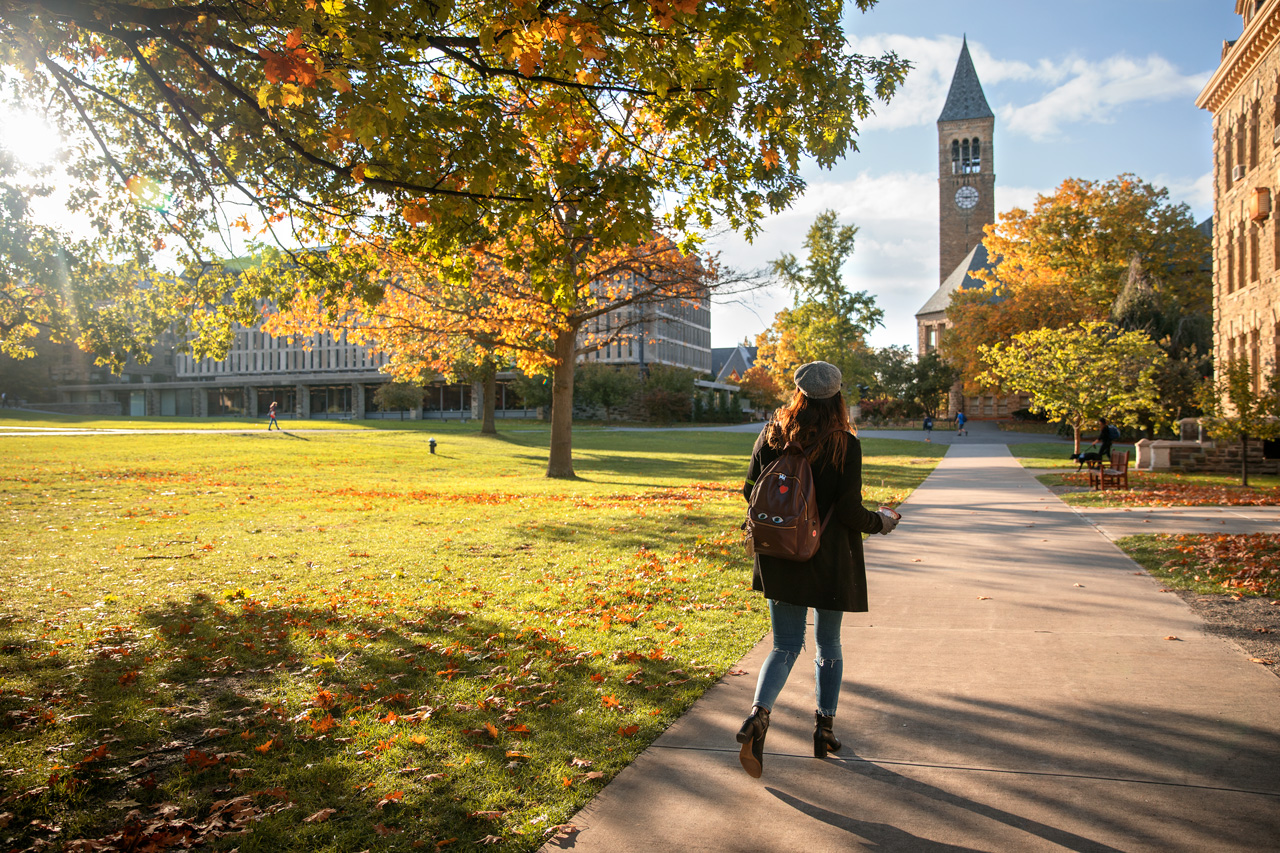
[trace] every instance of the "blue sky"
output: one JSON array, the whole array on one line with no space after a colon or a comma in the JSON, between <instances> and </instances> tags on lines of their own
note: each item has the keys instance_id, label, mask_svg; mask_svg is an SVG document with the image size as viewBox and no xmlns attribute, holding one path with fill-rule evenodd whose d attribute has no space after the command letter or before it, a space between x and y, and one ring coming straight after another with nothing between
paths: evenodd
<instances>
[{"instance_id":1,"label":"blue sky","mask_svg":"<svg viewBox=\"0 0 1280 853\"><path fill-rule=\"evenodd\" d=\"M762 266L785 251L802 256L804 235L816 212L832 207L860 230L854 255L843 269L847 288L872 292L886 314L885 327L872 334L872 345L915 345L915 313L938 286L936 127L964 34L996 121L994 152L997 212L1028 205L1069 177L1104 180L1128 171L1169 190L1174 200L1187 203L1198 221L1212 215L1210 115L1194 106L1196 96L1218 64L1223 40L1236 38L1242 31L1234 0L1074 0L1064 3L1035 0L884 0L864 15L850 1L844 29L852 50L866 55L891 49L916 65L900 93L861 126L859 150L831 171L807 171L808 192L791 210L769 219L752 245L733 235L715 241L726 261L742 267ZM773 288L747 304L717 305L713 310L712 345L729 346L760 333L791 295Z\"/></svg>"}]
</instances>

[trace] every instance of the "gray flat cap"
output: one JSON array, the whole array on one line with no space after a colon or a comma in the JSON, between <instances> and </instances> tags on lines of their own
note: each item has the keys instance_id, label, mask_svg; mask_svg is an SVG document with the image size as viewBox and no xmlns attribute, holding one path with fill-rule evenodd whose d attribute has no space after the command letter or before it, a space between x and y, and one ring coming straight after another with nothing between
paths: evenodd
<instances>
[{"instance_id":1,"label":"gray flat cap","mask_svg":"<svg viewBox=\"0 0 1280 853\"><path fill-rule=\"evenodd\" d=\"M826 362L816 361L799 366L794 373L794 381L798 389L807 397L814 399L828 399L841 391L842 375L838 367Z\"/></svg>"}]
</instances>

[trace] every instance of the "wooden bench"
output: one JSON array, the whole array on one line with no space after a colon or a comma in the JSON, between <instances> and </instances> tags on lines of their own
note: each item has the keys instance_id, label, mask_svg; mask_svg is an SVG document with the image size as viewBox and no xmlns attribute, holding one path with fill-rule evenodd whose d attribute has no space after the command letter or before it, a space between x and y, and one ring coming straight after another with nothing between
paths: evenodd
<instances>
[{"instance_id":1,"label":"wooden bench","mask_svg":"<svg viewBox=\"0 0 1280 853\"><path fill-rule=\"evenodd\" d=\"M1129 489L1128 475L1129 467L1129 451L1111 451L1109 464L1095 469L1091 469L1089 475L1090 483L1095 490L1104 490L1109 487Z\"/></svg>"}]
</instances>

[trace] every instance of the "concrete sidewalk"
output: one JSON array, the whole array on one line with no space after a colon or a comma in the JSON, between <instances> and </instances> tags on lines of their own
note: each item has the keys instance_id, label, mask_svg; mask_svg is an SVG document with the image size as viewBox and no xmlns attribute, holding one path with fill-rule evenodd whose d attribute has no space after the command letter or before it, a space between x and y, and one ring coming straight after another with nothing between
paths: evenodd
<instances>
[{"instance_id":1,"label":"concrete sidewalk","mask_svg":"<svg viewBox=\"0 0 1280 853\"><path fill-rule=\"evenodd\" d=\"M1280 533L1280 507L1268 506L1228 506L1224 507L1144 507L1122 508L1100 507L1073 507L1077 513L1106 537L1113 540L1132 535L1163 533L1194 534L1209 533L1225 534Z\"/></svg>"},{"instance_id":2,"label":"concrete sidewalk","mask_svg":"<svg viewBox=\"0 0 1280 853\"><path fill-rule=\"evenodd\" d=\"M903 507L904 521L895 533L867 541L872 613L846 616L844 687L835 731L846 744L839 757L817 762L811 755L813 673L806 661L799 662L773 713L762 780L751 779L740 768L733 736L749 707L768 638L739 662L746 675L725 677L571 821L579 830L550 841L543 851L994 851L1259 851L1280 849L1280 679L1213 635L1176 596L1166 595L1097 529L1043 487L999 445L956 446Z\"/></svg>"}]
</instances>

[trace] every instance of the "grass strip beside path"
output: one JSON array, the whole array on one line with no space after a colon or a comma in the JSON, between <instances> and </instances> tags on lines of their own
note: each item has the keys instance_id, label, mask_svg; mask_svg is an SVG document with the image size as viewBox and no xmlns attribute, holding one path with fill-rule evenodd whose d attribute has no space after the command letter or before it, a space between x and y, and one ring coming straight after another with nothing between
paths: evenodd
<instances>
[{"instance_id":1,"label":"grass strip beside path","mask_svg":"<svg viewBox=\"0 0 1280 853\"><path fill-rule=\"evenodd\" d=\"M5 579L0 610L0 842L19 849L46 843L76 849L160 849L204 842L208 849L352 851L486 846L511 852L535 849L744 654L768 630L764 602L749 590L749 567L738 545L742 481L753 436L733 433L587 432L575 435L576 482L545 480L546 432L479 437L472 427L443 437L431 456L422 431L369 430L361 433L7 437L0 461ZM864 440L866 504L899 503L928 475L945 449L921 443Z\"/></svg>"},{"instance_id":2,"label":"grass strip beside path","mask_svg":"<svg viewBox=\"0 0 1280 853\"><path fill-rule=\"evenodd\" d=\"M1155 534L1121 538L1117 543L1131 558L1172 588L1189 590L1197 593L1280 598L1280 534Z\"/></svg>"}]
</instances>

